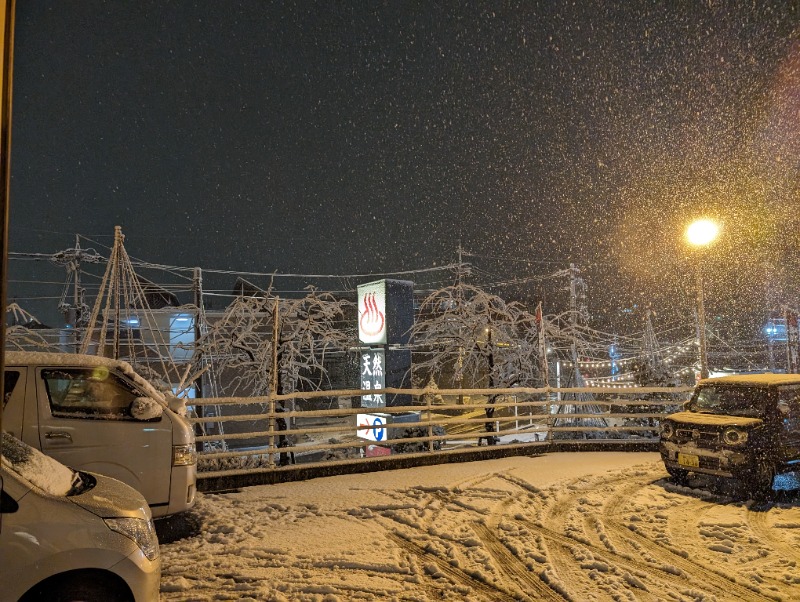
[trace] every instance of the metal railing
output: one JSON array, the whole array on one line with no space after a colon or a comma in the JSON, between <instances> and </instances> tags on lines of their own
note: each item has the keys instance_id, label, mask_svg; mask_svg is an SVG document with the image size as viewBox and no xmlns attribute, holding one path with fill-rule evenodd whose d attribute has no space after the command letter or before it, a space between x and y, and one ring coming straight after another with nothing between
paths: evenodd
<instances>
[{"instance_id":1,"label":"metal railing","mask_svg":"<svg viewBox=\"0 0 800 602\"><path fill-rule=\"evenodd\" d=\"M559 388L463 389L374 389L370 394L407 394L415 401L409 406L361 407L362 390L318 391L259 397L206 398L191 400L189 421L195 424L199 452L198 475L200 482L221 479L230 484L254 482L245 476L259 474L264 482L302 478L288 473L323 468L326 475L336 472L333 466L349 465L348 472L375 470L374 463L402 457L405 465L453 461L453 453L468 459L471 453L495 450L495 455L525 454L540 448L626 449L652 447L657 440L660 418L679 409L688 397L692 387L657 387L649 388Z\"/></svg>"}]
</instances>

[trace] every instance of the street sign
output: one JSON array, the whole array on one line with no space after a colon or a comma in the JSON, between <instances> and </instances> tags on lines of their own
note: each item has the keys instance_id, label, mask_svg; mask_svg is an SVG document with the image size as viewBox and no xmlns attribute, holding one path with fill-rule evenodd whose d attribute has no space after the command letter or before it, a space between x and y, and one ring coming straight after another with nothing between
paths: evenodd
<instances>
[{"instance_id":1,"label":"street sign","mask_svg":"<svg viewBox=\"0 0 800 602\"><path fill-rule=\"evenodd\" d=\"M377 442L386 440L386 430L385 426L388 420L388 415L362 414L357 414L357 424L358 428L357 433L358 437L364 439Z\"/></svg>"}]
</instances>

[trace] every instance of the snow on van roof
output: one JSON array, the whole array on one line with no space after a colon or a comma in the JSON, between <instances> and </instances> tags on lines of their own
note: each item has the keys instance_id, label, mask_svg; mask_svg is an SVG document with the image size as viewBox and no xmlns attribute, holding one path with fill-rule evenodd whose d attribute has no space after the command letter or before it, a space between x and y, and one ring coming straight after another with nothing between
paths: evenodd
<instances>
[{"instance_id":1,"label":"snow on van roof","mask_svg":"<svg viewBox=\"0 0 800 602\"><path fill-rule=\"evenodd\" d=\"M100 356L71 353L37 352L31 351L5 351L5 361L6 365L41 364L73 366L77 365L90 367L99 366L115 367L122 366L132 369L128 363L120 360L116 360Z\"/></svg>"},{"instance_id":2,"label":"snow on van roof","mask_svg":"<svg viewBox=\"0 0 800 602\"><path fill-rule=\"evenodd\" d=\"M71 490L75 473L69 468L52 458L33 448L9 434L4 432L2 436L2 469L13 472L26 481L52 496L63 497Z\"/></svg>"},{"instance_id":3,"label":"snow on van roof","mask_svg":"<svg viewBox=\"0 0 800 602\"><path fill-rule=\"evenodd\" d=\"M104 366L108 368L115 368L119 370L141 387L148 396L153 398L160 404L166 407L167 402L163 394L158 391L151 383L137 373L131 365L127 362L99 356L84 354L23 351L5 351L5 366L21 366L26 365L88 367Z\"/></svg>"},{"instance_id":4,"label":"snow on van roof","mask_svg":"<svg viewBox=\"0 0 800 602\"><path fill-rule=\"evenodd\" d=\"M751 374L731 375L700 380L698 385L708 385L717 383L732 384L753 385L772 386L786 384L800 384L800 374L790 374L763 373L759 374Z\"/></svg>"}]
</instances>

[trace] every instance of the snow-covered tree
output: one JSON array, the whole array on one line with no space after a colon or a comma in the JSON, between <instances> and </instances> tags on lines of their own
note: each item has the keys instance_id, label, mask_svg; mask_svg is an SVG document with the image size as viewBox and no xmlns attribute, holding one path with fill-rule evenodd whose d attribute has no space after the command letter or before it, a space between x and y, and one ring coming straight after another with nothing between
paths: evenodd
<instances>
[{"instance_id":1,"label":"snow-covered tree","mask_svg":"<svg viewBox=\"0 0 800 602\"><path fill-rule=\"evenodd\" d=\"M10 303L6 308L5 342L8 349L35 351L61 351L58 347L50 342L37 331L47 328L34 316L15 303Z\"/></svg>"},{"instance_id":2,"label":"snow-covered tree","mask_svg":"<svg viewBox=\"0 0 800 602\"><path fill-rule=\"evenodd\" d=\"M411 340L416 352L414 369L425 380L432 377L440 383L445 376L451 374L452 385L467 387L507 387L532 384L538 376L535 321L520 303L509 302L469 284L458 283L432 292L420 305L417 320L411 331Z\"/></svg>"},{"instance_id":3,"label":"snow-covered tree","mask_svg":"<svg viewBox=\"0 0 800 602\"><path fill-rule=\"evenodd\" d=\"M239 296L229 305L221 319L208 325L207 330L197 341L195 347L195 363L210 361L220 385L221 393L233 396L243 395L262 396L269 393L273 382L273 349L276 320L278 325L276 353L279 377L277 393L285 393L303 389L318 389L327 378L326 354L335 351L345 351L354 344L354 328L345 326L344 318L350 302L336 298L329 293L320 293L310 286L305 297L294 299L278 299L268 291L258 296Z\"/></svg>"},{"instance_id":4,"label":"snow-covered tree","mask_svg":"<svg viewBox=\"0 0 800 602\"><path fill-rule=\"evenodd\" d=\"M411 331L411 339L416 352L414 369L421 380L433 379L440 382L449 376L453 386L469 387L506 388L516 386L535 386L538 374L537 331L534 317L519 303L506 301L477 287L460 282L433 292L421 304L417 320ZM495 431L495 422L486 422L486 431ZM486 418L493 418L494 408L486 408ZM488 397L490 405L496 401L496 395ZM489 443L495 443L494 437L486 436Z\"/></svg>"}]
</instances>

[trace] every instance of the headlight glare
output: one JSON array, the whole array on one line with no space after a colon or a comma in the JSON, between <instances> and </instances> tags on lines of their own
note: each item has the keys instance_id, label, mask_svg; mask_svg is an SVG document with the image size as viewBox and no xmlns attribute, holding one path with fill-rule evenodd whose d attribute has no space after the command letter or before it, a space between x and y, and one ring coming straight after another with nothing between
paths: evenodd
<instances>
[{"instance_id":1,"label":"headlight glare","mask_svg":"<svg viewBox=\"0 0 800 602\"><path fill-rule=\"evenodd\" d=\"M148 520L136 518L109 518L104 521L110 529L123 535L135 542L149 560L153 561L157 559L159 555L159 546L157 537L152 520Z\"/></svg>"}]
</instances>

